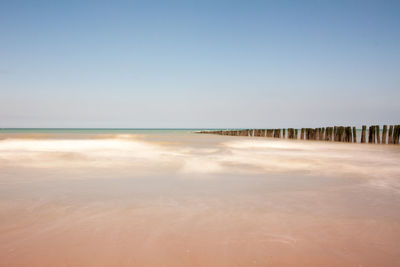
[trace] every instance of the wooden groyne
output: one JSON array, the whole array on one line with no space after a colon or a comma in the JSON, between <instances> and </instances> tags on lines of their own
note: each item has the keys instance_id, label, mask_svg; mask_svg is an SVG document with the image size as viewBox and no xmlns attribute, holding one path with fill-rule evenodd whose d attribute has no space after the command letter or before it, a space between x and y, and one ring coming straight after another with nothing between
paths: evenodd
<instances>
[{"instance_id":1,"label":"wooden groyne","mask_svg":"<svg viewBox=\"0 0 400 267\"><path fill-rule=\"evenodd\" d=\"M288 139L315 140L354 143L361 142L359 143L382 144L399 144L400 134L400 125L383 125L382 132L379 125L370 125L367 132L367 125L362 125L361 132L360 141L357 137L358 131L355 126L340 126L316 128L305 128L297 129L293 128L263 129L245 129L223 130L208 130L200 131L197 133L235 136L264 137Z\"/></svg>"}]
</instances>

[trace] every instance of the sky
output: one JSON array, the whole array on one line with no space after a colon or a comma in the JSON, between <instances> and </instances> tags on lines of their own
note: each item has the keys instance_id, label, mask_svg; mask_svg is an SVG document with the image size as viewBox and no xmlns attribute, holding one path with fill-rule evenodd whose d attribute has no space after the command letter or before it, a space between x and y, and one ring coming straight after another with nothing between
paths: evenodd
<instances>
[{"instance_id":1,"label":"sky","mask_svg":"<svg viewBox=\"0 0 400 267\"><path fill-rule=\"evenodd\" d=\"M217 128L316 127L340 125L400 124L400 1L206 1L12 1L0 0L0 127L65 127L158 128Z\"/></svg>"}]
</instances>

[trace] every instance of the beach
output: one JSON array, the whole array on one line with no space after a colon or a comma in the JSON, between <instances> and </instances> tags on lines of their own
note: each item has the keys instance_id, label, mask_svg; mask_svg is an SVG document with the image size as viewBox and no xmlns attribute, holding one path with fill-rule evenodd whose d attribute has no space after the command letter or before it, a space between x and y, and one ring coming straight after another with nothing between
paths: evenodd
<instances>
[{"instance_id":1,"label":"beach","mask_svg":"<svg viewBox=\"0 0 400 267\"><path fill-rule=\"evenodd\" d=\"M252 137L202 135L190 130L164 131L160 130L114 131L33 131L0 132L0 266L400 266L400 260L400 147L395 145L362 144Z\"/></svg>"}]
</instances>

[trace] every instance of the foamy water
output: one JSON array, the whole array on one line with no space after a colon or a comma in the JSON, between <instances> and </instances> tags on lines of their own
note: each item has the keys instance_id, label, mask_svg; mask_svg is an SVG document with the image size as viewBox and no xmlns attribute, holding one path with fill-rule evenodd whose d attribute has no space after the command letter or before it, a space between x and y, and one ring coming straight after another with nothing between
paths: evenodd
<instances>
[{"instance_id":1,"label":"foamy water","mask_svg":"<svg viewBox=\"0 0 400 267\"><path fill-rule=\"evenodd\" d=\"M400 147L391 145L351 144L257 138L203 135L188 133L143 134L67 134L63 135L7 134L0 141L0 266L395 266L400 265L400 164Z\"/></svg>"}]
</instances>

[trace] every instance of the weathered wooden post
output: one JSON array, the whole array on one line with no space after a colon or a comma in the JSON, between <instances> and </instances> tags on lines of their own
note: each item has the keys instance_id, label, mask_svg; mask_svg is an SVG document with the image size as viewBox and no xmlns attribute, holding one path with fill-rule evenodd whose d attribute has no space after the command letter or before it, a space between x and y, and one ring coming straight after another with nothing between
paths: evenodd
<instances>
[{"instance_id":1,"label":"weathered wooden post","mask_svg":"<svg viewBox=\"0 0 400 267\"><path fill-rule=\"evenodd\" d=\"M388 140L388 144L392 144L393 142L393 125L390 125L389 129Z\"/></svg>"},{"instance_id":2,"label":"weathered wooden post","mask_svg":"<svg viewBox=\"0 0 400 267\"><path fill-rule=\"evenodd\" d=\"M346 127L342 126L341 131L342 131L341 142L346 142L347 140L347 136Z\"/></svg>"},{"instance_id":3,"label":"weathered wooden post","mask_svg":"<svg viewBox=\"0 0 400 267\"><path fill-rule=\"evenodd\" d=\"M335 142L341 141L341 127L339 126L336 127L335 125L334 131L335 133L334 141L337 141ZM336 128L336 131L335 129Z\"/></svg>"},{"instance_id":4,"label":"weathered wooden post","mask_svg":"<svg viewBox=\"0 0 400 267\"><path fill-rule=\"evenodd\" d=\"M400 130L400 125L396 125L394 128L394 132L393 134L394 142L392 143L396 144L399 144Z\"/></svg>"},{"instance_id":5,"label":"weathered wooden post","mask_svg":"<svg viewBox=\"0 0 400 267\"><path fill-rule=\"evenodd\" d=\"M361 142L362 143L366 143L366 125L363 125L362 127Z\"/></svg>"},{"instance_id":6,"label":"weathered wooden post","mask_svg":"<svg viewBox=\"0 0 400 267\"><path fill-rule=\"evenodd\" d=\"M304 128L301 128L300 139L303 140L304 140Z\"/></svg>"},{"instance_id":7,"label":"weathered wooden post","mask_svg":"<svg viewBox=\"0 0 400 267\"><path fill-rule=\"evenodd\" d=\"M382 142L380 143L385 144L386 144L387 130L387 125L383 125L382 138Z\"/></svg>"},{"instance_id":8,"label":"weathered wooden post","mask_svg":"<svg viewBox=\"0 0 400 267\"><path fill-rule=\"evenodd\" d=\"M380 127L381 126L377 125L375 127L376 139L376 141L379 145L381 140L380 137Z\"/></svg>"},{"instance_id":9,"label":"weathered wooden post","mask_svg":"<svg viewBox=\"0 0 400 267\"><path fill-rule=\"evenodd\" d=\"M350 142L351 144L352 140L352 136L351 127L349 126L347 126L345 130L346 132L346 137L345 141L348 142Z\"/></svg>"},{"instance_id":10,"label":"weathered wooden post","mask_svg":"<svg viewBox=\"0 0 400 267\"><path fill-rule=\"evenodd\" d=\"M369 136L368 143L375 143L375 131L374 126L370 126L369 129Z\"/></svg>"},{"instance_id":11,"label":"weathered wooden post","mask_svg":"<svg viewBox=\"0 0 400 267\"><path fill-rule=\"evenodd\" d=\"M357 141L356 127L353 126L353 142L356 143Z\"/></svg>"},{"instance_id":12,"label":"weathered wooden post","mask_svg":"<svg viewBox=\"0 0 400 267\"><path fill-rule=\"evenodd\" d=\"M352 142L352 129L349 125L347 128L347 142Z\"/></svg>"},{"instance_id":13,"label":"weathered wooden post","mask_svg":"<svg viewBox=\"0 0 400 267\"><path fill-rule=\"evenodd\" d=\"M340 127L336 127L335 141L340 141Z\"/></svg>"},{"instance_id":14,"label":"weathered wooden post","mask_svg":"<svg viewBox=\"0 0 400 267\"><path fill-rule=\"evenodd\" d=\"M347 138L347 134L345 130L347 129L343 126L341 126L341 133L342 131L341 138L341 142L345 142Z\"/></svg>"},{"instance_id":15,"label":"weathered wooden post","mask_svg":"<svg viewBox=\"0 0 400 267\"><path fill-rule=\"evenodd\" d=\"M295 134L294 139L298 139L298 129L295 129Z\"/></svg>"}]
</instances>

